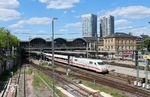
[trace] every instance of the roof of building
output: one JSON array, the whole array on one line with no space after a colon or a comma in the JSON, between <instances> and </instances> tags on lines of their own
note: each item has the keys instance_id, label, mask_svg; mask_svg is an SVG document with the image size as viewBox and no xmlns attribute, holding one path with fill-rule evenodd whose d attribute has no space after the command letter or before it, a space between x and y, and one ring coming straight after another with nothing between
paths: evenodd
<instances>
[{"instance_id":1,"label":"roof of building","mask_svg":"<svg viewBox=\"0 0 150 97\"><path fill-rule=\"evenodd\" d=\"M137 38L135 36L128 34L120 32L116 32L118 33L115 33L111 35L106 36L103 38L115 38L113 37L118 38Z\"/></svg>"},{"instance_id":2,"label":"roof of building","mask_svg":"<svg viewBox=\"0 0 150 97\"><path fill-rule=\"evenodd\" d=\"M55 38L54 41L59 40L69 42L75 41L80 39L81 40L85 41L85 42L89 39L90 41L91 37L90 36L90 40L89 38L87 39L86 37L86 39L82 37L80 37L78 38L67 39L65 38ZM37 37L30 40L30 41L32 41L39 40L43 40L47 42L51 42L53 40L49 39L46 39ZM29 42L29 41L29 40L25 40L27 41L20 41L23 42ZM93 38L92 37L92 39L93 39Z\"/></svg>"}]
</instances>

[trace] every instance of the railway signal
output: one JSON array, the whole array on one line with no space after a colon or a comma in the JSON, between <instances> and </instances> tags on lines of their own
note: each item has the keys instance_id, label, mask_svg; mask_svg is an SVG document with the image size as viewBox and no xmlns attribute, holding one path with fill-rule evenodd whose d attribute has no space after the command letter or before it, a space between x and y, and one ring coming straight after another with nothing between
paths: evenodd
<instances>
[{"instance_id":1,"label":"railway signal","mask_svg":"<svg viewBox=\"0 0 150 97\"><path fill-rule=\"evenodd\" d=\"M140 86L139 77L139 71L138 58L138 51L136 49L135 54L135 60L136 72L137 70L136 74L136 78L135 85L136 85Z\"/></svg>"},{"instance_id":2,"label":"railway signal","mask_svg":"<svg viewBox=\"0 0 150 97\"><path fill-rule=\"evenodd\" d=\"M150 88L150 86L148 84L148 73L149 63L149 59L145 59L145 84L142 86L148 89Z\"/></svg>"},{"instance_id":3,"label":"railway signal","mask_svg":"<svg viewBox=\"0 0 150 97\"><path fill-rule=\"evenodd\" d=\"M136 49L135 54L135 64L137 67L138 63L138 51Z\"/></svg>"},{"instance_id":4,"label":"railway signal","mask_svg":"<svg viewBox=\"0 0 150 97\"><path fill-rule=\"evenodd\" d=\"M148 83L148 70L150 63L150 55L146 55L144 56L145 62L145 82L143 86L144 87L148 89L150 88L150 87ZM147 47L147 52L150 52L150 43Z\"/></svg>"},{"instance_id":5,"label":"railway signal","mask_svg":"<svg viewBox=\"0 0 150 97\"><path fill-rule=\"evenodd\" d=\"M148 70L150 63L150 55L146 55L144 56L145 62L145 84L144 82L143 87L149 89L150 87L148 83ZM150 45L148 45L147 48L147 52L150 52Z\"/></svg>"}]
</instances>

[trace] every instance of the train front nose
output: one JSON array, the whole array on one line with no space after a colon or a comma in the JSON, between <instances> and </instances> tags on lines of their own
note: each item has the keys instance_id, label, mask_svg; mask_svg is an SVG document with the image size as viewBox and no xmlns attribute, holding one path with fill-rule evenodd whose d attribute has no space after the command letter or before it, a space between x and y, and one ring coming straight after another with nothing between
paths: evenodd
<instances>
[{"instance_id":1,"label":"train front nose","mask_svg":"<svg viewBox=\"0 0 150 97\"><path fill-rule=\"evenodd\" d=\"M101 67L102 71L103 72L107 72L108 70L106 66L102 66L104 67Z\"/></svg>"}]
</instances>

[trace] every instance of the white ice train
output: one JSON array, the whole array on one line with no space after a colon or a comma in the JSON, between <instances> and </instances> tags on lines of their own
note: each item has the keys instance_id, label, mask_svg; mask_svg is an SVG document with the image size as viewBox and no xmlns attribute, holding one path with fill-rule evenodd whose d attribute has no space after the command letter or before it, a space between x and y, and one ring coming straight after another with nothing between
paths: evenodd
<instances>
[{"instance_id":1,"label":"white ice train","mask_svg":"<svg viewBox=\"0 0 150 97\"><path fill-rule=\"evenodd\" d=\"M84 58L80 58L72 56L70 56L69 60L70 58L70 65L78 66L79 67L88 69L96 71L96 72L107 73L108 71L106 64L104 64L102 60L98 59L94 59ZM68 56L64 55L62 55L54 54L54 60L59 62L66 63L67 65L68 61ZM46 53L44 53L48 59L52 59L52 54Z\"/></svg>"}]
</instances>

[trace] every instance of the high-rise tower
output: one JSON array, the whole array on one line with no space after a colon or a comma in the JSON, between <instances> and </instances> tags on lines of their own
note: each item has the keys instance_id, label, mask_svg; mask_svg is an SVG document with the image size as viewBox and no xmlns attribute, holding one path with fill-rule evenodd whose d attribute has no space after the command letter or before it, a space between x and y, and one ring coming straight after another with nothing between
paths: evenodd
<instances>
[{"instance_id":1,"label":"high-rise tower","mask_svg":"<svg viewBox=\"0 0 150 97\"><path fill-rule=\"evenodd\" d=\"M114 16L109 15L109 16L102 17L100 20L100 37L102 37L113 34L114 32Z\"/></svg>"},{"instance_id":2,"label":"high-rise tower","mask_svg":"<svg viewBox=\"0 0 150 97\"><path fill-rule=\"evenodd\" d=\"M85 37L96 37L97 35L97 16L93 14L84 14L86 15L82 15L82 36Z\"/></svg>"}]
</instances>

